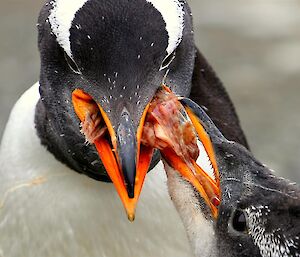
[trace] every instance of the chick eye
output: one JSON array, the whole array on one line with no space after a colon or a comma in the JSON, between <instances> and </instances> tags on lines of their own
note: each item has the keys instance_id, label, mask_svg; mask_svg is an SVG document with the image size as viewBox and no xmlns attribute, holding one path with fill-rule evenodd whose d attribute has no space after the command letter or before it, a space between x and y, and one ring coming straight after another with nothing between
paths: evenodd
<instances>
[{"instance_id":1,"label":"chick eye","mask_svg":"<svg viewBox=\"0 0 300 257\"><path fill-rule=\"evenodd\" d=\"M64 53L64 57L69 67L73 72L77 74L81 74L81 72L79 68L73 59L69 57L66 53Z\"/></svg>"},{"instance_id":2,"label":"chick eye","mask_svg":"<svg viewBox=\"0 0 300 257\"><path fill-rule=\"evenodd\" d=\"M232 225L233 229L234 229L239 232L246 232L247 230L247 222L246 217L243 211L240 210L236 210L233 215L232 221Z\"/></svg>"},{"instance_id":3,"label":"chick eye","mask_svg":"<svg viewBox=\"0 0 300 257\"><path fill-rule=\"evenodd\" d=\"M162 62L160 69L161 70L163 70L169 66L175 58L176 54L176 51L173 52L167 56L165 58Z\"/></svg>"}]
</instances>

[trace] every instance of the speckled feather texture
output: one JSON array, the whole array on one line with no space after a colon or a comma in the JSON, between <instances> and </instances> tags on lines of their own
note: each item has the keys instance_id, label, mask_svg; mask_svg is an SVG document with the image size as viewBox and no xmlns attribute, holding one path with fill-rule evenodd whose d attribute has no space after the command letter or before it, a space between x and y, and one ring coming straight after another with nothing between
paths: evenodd
<instances>
[{"instance_id":1,"label":"speckled feather texture","mask_svg":"<svg viewBox=\"0 0 300 257\"><path fill-rule=\"evenodd\" d=\"M294 257L300 257L299 244L299 239L300 235L288 236L281 232L281 228L279 227L270 231L266 227L268 217L271 211L271 209L267 206L253 206L246 209L246 211L249 221L249 233L253 239L254 243L259 247L260 251L262 257L276 256L285 257L293 256ZM282 221L278 221L279 224Z\"/></svg>"}]
</instances>

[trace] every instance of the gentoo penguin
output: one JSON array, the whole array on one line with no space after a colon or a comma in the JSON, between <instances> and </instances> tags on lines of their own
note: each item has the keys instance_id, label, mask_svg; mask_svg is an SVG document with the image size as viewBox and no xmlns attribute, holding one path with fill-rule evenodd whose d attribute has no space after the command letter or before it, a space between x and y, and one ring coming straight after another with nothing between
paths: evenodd
<instances>
[{"instance_id":1,"label":"gentoo penguin","mask_svg":"<svg viewBox=\"0 0 300 257\"><path fill-rule=\"evenodd\" d=\"M146 106L162 83L168 85L176 95L189 96L199 104L206 106L208 112L227 138L247 144L231 102L222 85L210 67L194 45L191 13L187 3L179 0L53 0L48 0L42 8L38 23L38 42L41 59L40 80L21 97L12 110L1 144L0 157L1 184L0 189L0 255L11 257L26 256L172 256L187 256L191 255L181 222L168 196L165 173L161 165L149 172L137 209L137 218L133 224L128 223L119 200L119 195L129 215L133 219L134 210L143 182L139 169L135 170L139 144L137 135ZM87 143L80 127L80 106L88 107L89 102L96 103L109 129L111 141L103 148ZM108 175L101 160L117 163L116 172ZM117 192L110 182L115 175L125 179L114 181ZM152 168L160 157L154 154ZM110 158L114 149L116 158ZM143 169L143 173L149 164L149 159ZM114 166L106 164L109 169Z\"/></svg>"},{"instance_id":2,"label":"gentoo penguin","mask_svg":"<svg viewBox=\"0 0 300 257\"><path fill-rule=\"evenodd\" d=\"M192 101L185 99L185 104L191 107L198 117L209 136L212 143L217 160L221 184L221 203L219 207L219 213L217 218L212 217L210 210L206 205L203 199L195 189L173 169L165 163L168 179L168 188L173 201L182 219L196 257L273 257L300 256L300 190L299 186L285 179L277 177L271 170L261 163L242 145L226 139L206 114L201 107L196 107Z\"/></svg>"}]
</instances>

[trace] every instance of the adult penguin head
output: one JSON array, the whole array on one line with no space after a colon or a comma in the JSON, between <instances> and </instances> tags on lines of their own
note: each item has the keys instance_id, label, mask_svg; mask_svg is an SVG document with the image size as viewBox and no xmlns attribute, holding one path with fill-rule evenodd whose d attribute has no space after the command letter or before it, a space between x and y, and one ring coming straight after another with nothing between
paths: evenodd
<instances>
[{"instance_id":1,"label":"adult penguin head","mask_svg":"<svg viewBox=\"0 0 300 257\"><path fill-rule=\"evenodd\" d=\"M57 0L46 2L41 11L38 24L39 32L39 47L41 58L40 89L41 98L37 106L36 119L36 126L42 141L57 158L72 168L93 178L104 181L113 181L130 218L134 218L135 205L140 193L146 173L151 162L152 152L141 146L140 141L147 106L157 91L165 82L175 94L189 96L194 65L195 50L191 17L189 7L185 1L175 0L139 0L135 1L121 0ZM98 130L98 124L103 124L106 130ZM157 155L152 161L153 166L158 160ZM85 133L85 137L80 131L79 123Z\"/></svg>"}]
</instances>

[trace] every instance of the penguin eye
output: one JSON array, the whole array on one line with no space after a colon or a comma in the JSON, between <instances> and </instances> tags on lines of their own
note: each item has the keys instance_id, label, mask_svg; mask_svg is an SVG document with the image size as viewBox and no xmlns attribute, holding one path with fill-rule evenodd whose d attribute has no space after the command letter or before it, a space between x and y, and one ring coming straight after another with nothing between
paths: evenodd
<instances>
[{"instance_id":1,"label":"penguin eye","mask_svg":"<svg viewBox=\"0 0 300 257\"><path fill-rule=\"evenodd\" d=\"M75 61L71 58L65 53L64 52L64 57L69 67L73 72L77 74L81 74L81 72L78 66Z\"/></svg>"},{"instance_id":2,"label":"penguin eye","mask_svg":"<svg viewBox=\"0 0 300 257\"><path fill-rule=\"evenodd\" d=\"M173 52L167 56L166 56L161 65L160 70L160 71L163 70L169 66L175 58L176 54L176 51Z\"/></svg>"},{"instance_id":3,"label":"penguin eye","mask_svg":"<svg viewBox=\"0 0 300 257\"><path fill-rule=\"evenodd\" d=\"M246 232L247 230L247 222L246 217L243 211L240 210L236 210L233 215L232 221L232 225L233 229L234 229L239 232Z\"/></svg>"}]
</instances>

